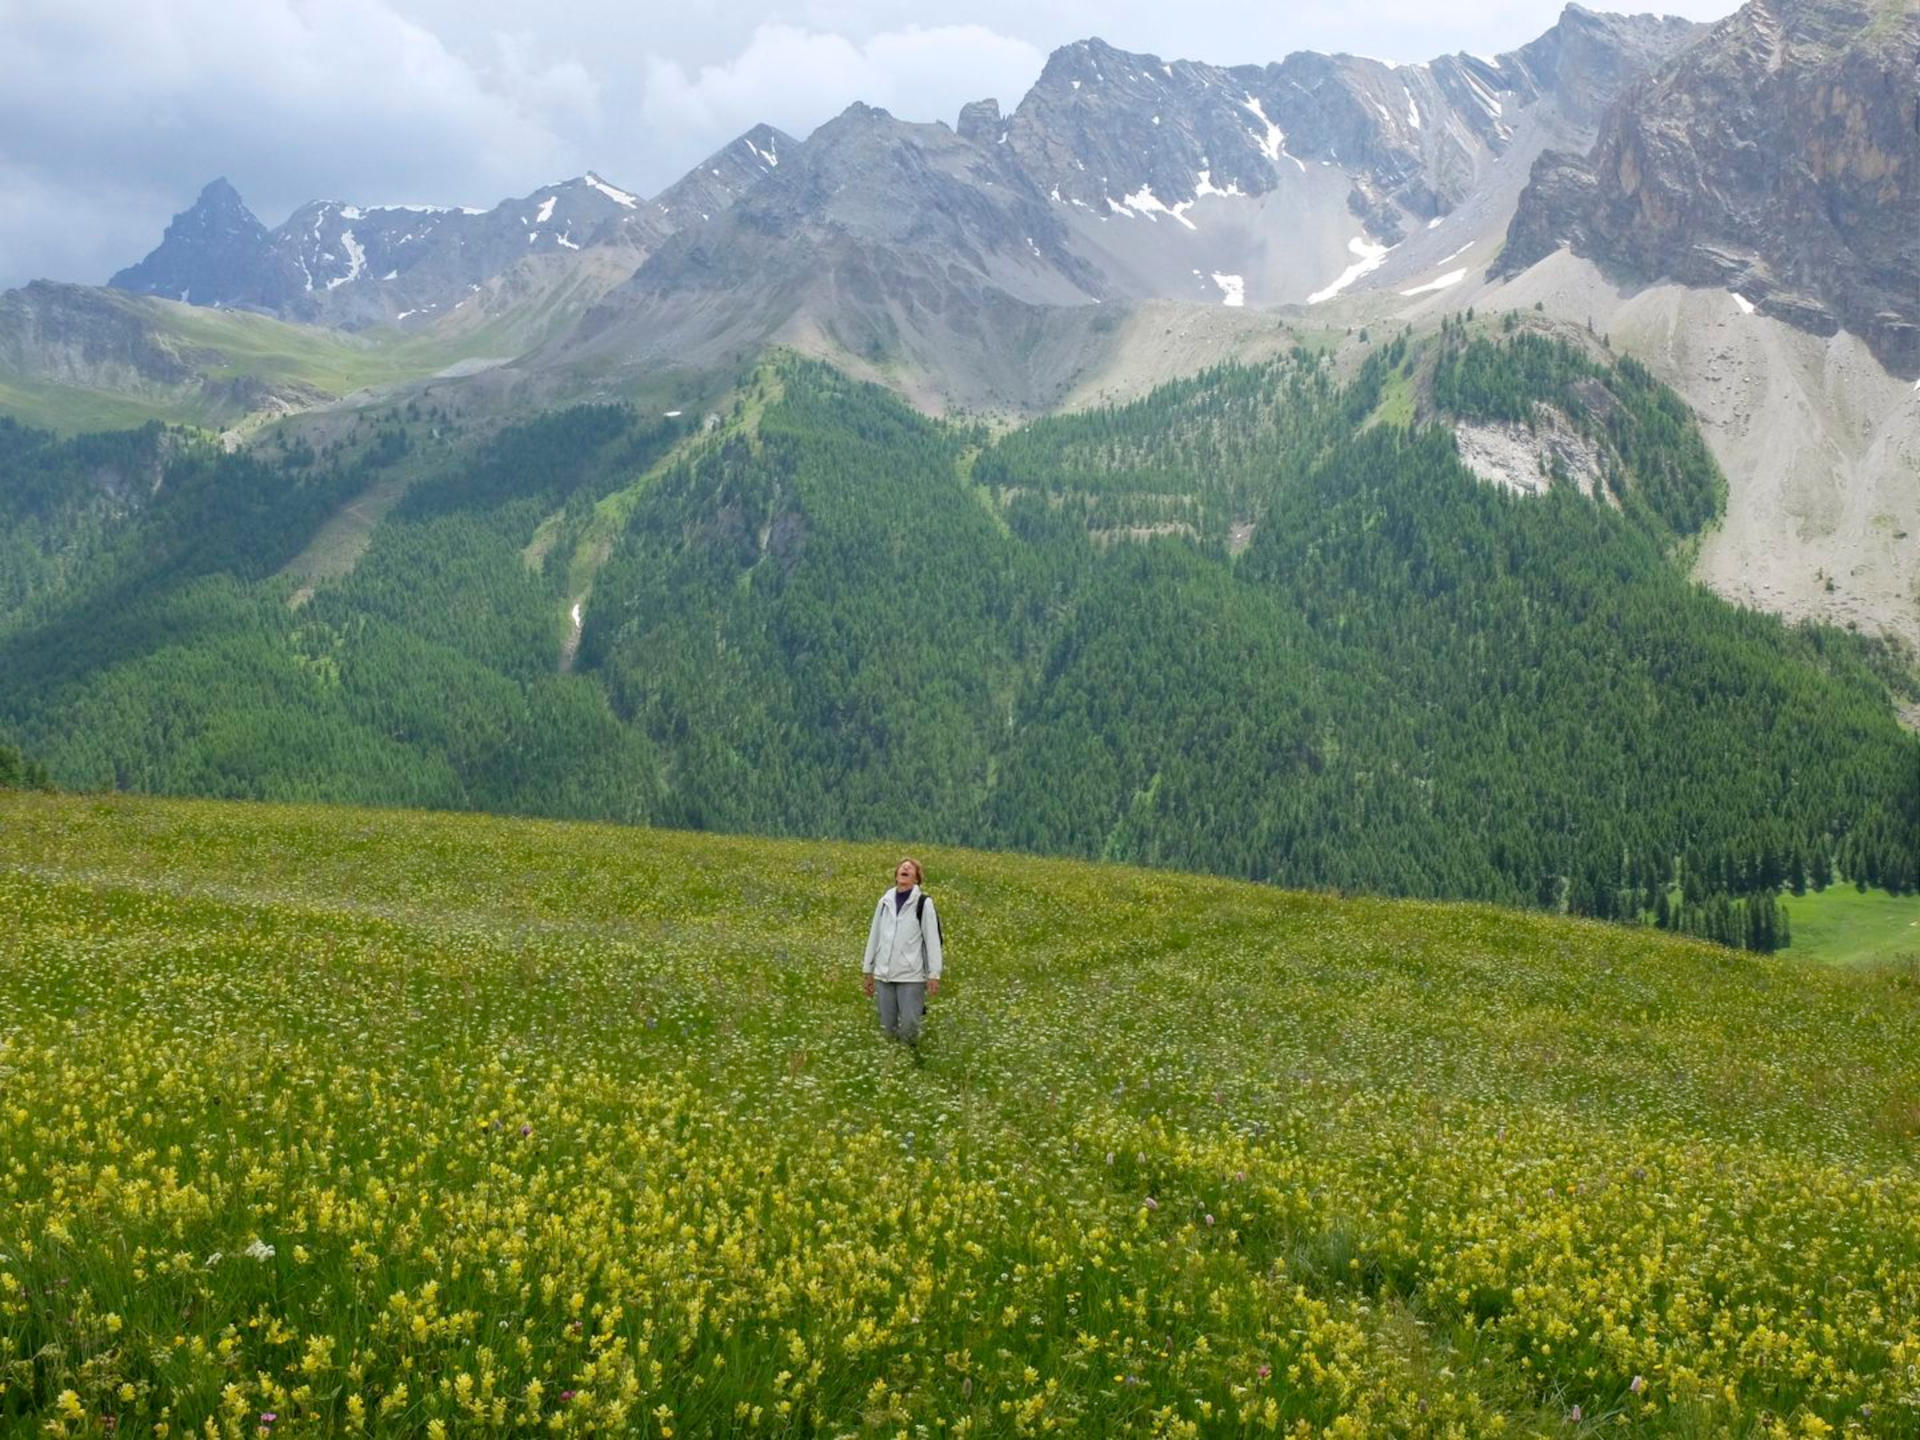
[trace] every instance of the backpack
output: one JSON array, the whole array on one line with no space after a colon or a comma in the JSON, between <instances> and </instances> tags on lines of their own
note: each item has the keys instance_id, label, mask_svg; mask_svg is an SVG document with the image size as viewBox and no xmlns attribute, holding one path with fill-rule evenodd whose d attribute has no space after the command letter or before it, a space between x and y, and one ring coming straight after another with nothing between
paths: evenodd
<instances>
[{"instance_id":1,"label":"backpack","mask_svg":"<svg viewBox=\"0 0 1920 1440\"><path fill-rule=\"evenodd\" d=\"M925 910L929 895L923 890L916 904L916 918L924 930L925 922ZM944 953L945 947L944 928L941 922L939 913L936 909L934 929L936 936L940 941Z\"/></svg>"}]
</instances>

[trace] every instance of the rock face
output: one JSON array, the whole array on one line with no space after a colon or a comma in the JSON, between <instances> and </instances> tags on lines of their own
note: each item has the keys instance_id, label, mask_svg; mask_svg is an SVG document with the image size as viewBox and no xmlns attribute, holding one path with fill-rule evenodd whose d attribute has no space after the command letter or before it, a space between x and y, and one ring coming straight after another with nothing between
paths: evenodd
<instances>
[{"instance_id":1,"label":"rock face","mask_svg":"<svg viewBox=\"0 0 1920 1440\"><path fill-rule=\"evenodd\" d=\"M963 370L1006 363L1005 346L1030 325L1035 309L1084 307L1105 290L1101 276L1072 252L1061 214L1022 172L1005 146L973 143L941 124L912 124L858 103L782 156L780 165L726 212L670 238L584 321L574 358L678 362L724 361L778 337L815 342L873 364L951 365Z\"/></svg>"},{"instance_id":2,"label":"rock face","mask_svg":"<svg viewBox=\"0 0 1920 1440\"><path fill-rule=\"evenodd\" d=\"M1098 214L1185 207L1211 194L1264 195L1274 189L1287 168L1323 164L1347 170L1353 180L1352 210L1372 221L1375 235L1393 244L1411 221L1428 221L1461 203L1490 162L1509 149L1522 114L1545 101L1566 126L1589 129L1620 89L1689 41L1699 28L1674 18L1601 16L1571 5L1551 31L1517 52L1491 59L1461 54L1414 66L1300 52L1272 65L1225 68L1123 52L1095 39L1057 50L1008 125L1007 141L1035 181L1050 194Z\"/></svg>"},{"instance_id":3,"label":"rock face","mask_svg":"<svg viewBox=\"0 0 1920 1440\"><path fill-rule=\"evenodd\" d=\"M866 362L912 389L912 373L933 374L951 403L1026 406L1046 403L1046 365L1099 329L1090 316L1071 324L1045 311L1168 297L1230 306L1319 301L1366 276L1411 237L1436 260L1461 248L1453 233L1425 234L1469 200L1502 223L1544 139L1588 141L1601 106L1700 31L1684 21L1597 16L1573 6L1540 41L1497 60L1452 55L1422 66L1298 53L1273 66L1226 68L1128 53L1094 39L1061 48L1010 116L990 99L964 106L956 126L910 124L858 103L802 142L743 141L729 159L760 158L765 172L725 211L682 226L588 316L566 363L724 363L777 339Z\"/></svg>"},{"instance_id":4,"label":"rock face","mask_svg":"<svg viewBox=\"0 0 1920 1440\"><path fill-rule=\"evenodd\" d=\"M155 324L154 303L103 288L39 281L0 295L0 376L22 376L43 383L190 405L206 416L235 417L257 410L303 408L328 398L310 387L288 381L264 382L252 376L227 374L233 358L220 350L188 341Z\"/></svg>"},{"instance_id":5,"label":"rock face","mask_svg":"<svg viewBox=\"0 0 1920 1440\"><path fill-rule=\"evenodd\" d=\"M97 288L38 281L0 295L0 373L30 374L52 382L89 388L134 391L175 386L196 378L196 370L219 358L211 352L182 351L177 342L158 335L135 303Z\"/></svg>"},{"instance_id":6,"label":"rock face","mask_svg":"<svg viewBox=\"0 0 1920 1440\"><path fill-rule=\"evenodd\" d=\"M1542 155L1514 218L1499 269L1513 274L1562 246L1638 277L1729 288L1763 311L1823 335L1843 326L1863 337L1885 365L1909 377L1920 374L1920 33L1920 10L1896 0L1752 0L1696 45L1667 63L1609 116L1590 155Z\"/></svg>"},{"instance_id":7,"label":"rock face","mask_svg":"<svg viewBox=\"0 0 1920 1440\"><path fill-rule=\"evenodd\" d=\"M192 207L176 216L167 228L162 243L139 264L120 272L110 281L113 287L203 305L219 304L229 294L274 294L281 280L271 234L246 206L238 193L224 177L207 184Z\"/></svg>"},{"instance_id":8,"label":"rock face","mask_svg":"<svg viewBox=\"0 0 1920 1440\"><path fill-rule=\"evenodd\" d=\"M470 296L530 261L596 249L625 254L627 274L668 235L716 216L778 167L780 156L799 147L792 137L762 124L716 153L652 201L623 190L591 172L482 211L429 207L362 208L338 202L310 202L272 232L258 222L224 178L209 185L192 208L176 217L159 249L108 282L115 288L203 305L260 311L287 320L352 329L387 323L421 325L452 312Z\"/></svg>"},{"instance_id":9,"label":"rock face","mask_svg":"<svg viewBox=\"0 0 1920 1440\"><path fill-rule=\"evenodd\" d=\"M654 198L652 205L660 212L668 231L706 222L729 207L758 182L778 169L782 156L796 152L800 143L775 127L760 124L702 162L681 179Z\"/></svg>"},{"instance_id":10,"label":"rock face","mask_svg":"<svg viewBox=\"0 0 1920 1440\"><path fill-rule=\"evenodd\" d=\"M978 144L997 144L1006 132L997 100L990 98L972 102L964 106L959 114L956 132L962 139Z\"/></svg>"}]
</instances>

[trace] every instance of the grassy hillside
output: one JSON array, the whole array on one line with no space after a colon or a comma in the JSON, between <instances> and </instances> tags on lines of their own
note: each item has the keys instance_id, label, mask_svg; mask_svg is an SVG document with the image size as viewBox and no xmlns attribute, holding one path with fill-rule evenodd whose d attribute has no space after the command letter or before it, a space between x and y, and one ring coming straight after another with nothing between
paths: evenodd
<instances>
[{"instance_id":1,"label":"grassy hillside","mask_svg":"<svg viewBox=\"0 0 1920 1440\"><path fill-rule=\"evenodd\" d=\"M462 332L447 327L408 335L386 327L360 335L289 323L253 313L205 308L88 287L40 286L10 293L0 305L0 415L65 434L160 420L218 428L232 425L250 415L305 409L367 387L424 378L462 360L505 354L499 326Z\"/></svg>"},{"instance_id":2,"label":"grassy hillside","mask_svg":"<svg viewBox=\"0 0 1920 1440\"><path fill-rule=\"evenodd\" d=\"M898 847L782 842L399 813L44 796L0 796L0 1412L5 1428L57 1433L384 1434L600 1433L1909 1435L1920 1398L1920 992L1906 970L1808 968L1590 924L1462 906L1342 900L1172 874L936 850L922 857L949 920L951 983L935 1003L922 1064L880 1041L856 986L858 944Z\"/></svg>"},{"instance_id":3,"label":"grassy hillside","mask_svg":"<svg viewBox=\"0 0 1920 1440\"><path fill-rule=\"evenodd\" d=\"M1836 885L1823 891L1782 898L1793 928L1792 948L1800 958L1844 965L1903 961L1920 967L1920 896L1891 894L1876 890L1861 891L1850 885Z\"/></svg>"}]
</instances>

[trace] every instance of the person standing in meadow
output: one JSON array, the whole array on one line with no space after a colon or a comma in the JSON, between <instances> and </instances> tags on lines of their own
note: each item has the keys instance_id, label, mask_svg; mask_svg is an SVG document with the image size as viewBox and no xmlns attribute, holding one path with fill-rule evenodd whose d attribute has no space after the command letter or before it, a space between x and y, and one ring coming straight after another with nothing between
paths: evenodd
<instances>
[{"instance_id":1,"label":"person standing in meadow","mask_svg":"<svg viewBox=\"0 0 1920 1440\"><path fill-rule=\"evenodd\" d=\"M912 1046L918 1042L927 997L938 993L943 959L937 914L931 898L924 892L921 864L909 857L901 860L895 870L894 885L880 896L871 924L862 967L865 994L876 999L883 1032Z\"/></svg>"}]
</instances>

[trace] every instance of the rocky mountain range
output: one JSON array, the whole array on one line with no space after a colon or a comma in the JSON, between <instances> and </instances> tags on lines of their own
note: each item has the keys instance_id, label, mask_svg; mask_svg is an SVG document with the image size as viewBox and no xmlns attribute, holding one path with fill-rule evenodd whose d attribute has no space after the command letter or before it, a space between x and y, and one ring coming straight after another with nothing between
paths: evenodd
<instances>
[{"instance_id":1,"label":"rocky mountain range","mask_svg":"<svg viewBox=\"0 0 1920 1440\"><path fill-rule=\"evenodd\" d=\"M1517 273L1564 246L1639 278L1727 288L1761 311L1822 335L1844 327L1863 337L1890 369L1920 375L1920 6L1890 0L1752 0L1609 112L1591 153L1545 152L1518 206L1498 272Z\"/></svg>"},{"instance_id":2,"label":"rocky mountain range","mask_svg":"<svg viewBox=\"0 0 1920 1440\"><path fill-rule=\"evenodd\" d=\"M1094 38L1061 48L1010 114L991 98L966 106L955 125L908 123L858 102L803 141L758 125L649 200L588 174L479 211L310 203L270 231L223 179L211 183L147 258L112 277L115 289L349 330L441 325L481 290L480 308L564 284L586 312L575 335L542 335L554 357L646 365L710 363L779 339L952 378L932 388L948 403L1043 407L1052 397L1036 380L1069 337L1103 321L1070 312L1094 303L1171 300L1229 307L1303 305L1434 276L1478 241L1505 239L1492 273L1508 277L1564 247L1638 280L1729 287L1760 310L1821 333L1850 328L1896 371L1920 374L1920 187L1915 187L1920 11L1904 0L1755 0L1711 29L1670 17L1601 15L1572 4L1544 36L1501 56L1448 55L1419 65L1299 52L1273 64L1224 67L1126 52Z\"/></svg>"},{"instance_id":3,"label":"rocky mountain range","mask_svg":"<svg viewBox=\"0 0 1920 1440\"><path fill-rule=\"evenodd\" d=\"M1222 67L1124 52L1095 38L1062 48L1009 116L991 99L967 107L957 126L909 123L858 103L803 142L760 125L648 201L590 175L476 212L309 204L269 232L223 180L212 183L149 257L112 278L119 289L346 328L426 322L529 256L614 247L632 258L630 292L589 323L589 338L619 328L618 311L633 310L664 353L707 352L735 341L747 308L764 339L804 312L855 349L898 349L892 336L932 328L907 348L935 354L953 337L939 318L963 306L996 309L1162 298L1232 305L1313 302L1356 283L1396 248L1492 190L1516 194L1535 155L1548 144L1585 146L1611 100L1690 41L1698 27L1673 18L1602 16L1572 5L1546 35L1502 57L1455 55L1416 65L1302 52L1265 66Z\"/></svg>"},{"instance_id":4,"label":"rocky mountain range","mask_svg":"<svg viewBox=\"0 0 1920 1440\"><path fill-rule=\"evenodd\" d=\"M1057 402L1099 332L1115 324L1094 307L1164 299L1227 308L1319 304L1364 282L1418 272L1504 226L1535 156L1548 146L1590 143L1607 104L1698 35L1684 20L1600 15L1571 5L1549 33L1503 57L1449 56L1418 66L1300 53L1274 65L1225 68L1125 52L1094 38L1058 50L1011 115L990 99L966 106L956 125L910 123L858 103L787 152L788 162L707 223L671 234L552 353L595 366L726 363L773 341L854 357L910 387L921 376L934 403L1031 410Z\"/></svg>"},{"instance_id":5,"label":"rocky mountain range","mask_svg":"<svg viewBox=\"0 0 1920 1440\"><path fill-rule=\"evenodd\" d=\"M630 269L676 228L708 221L777 167L779 153L797 142L762 125L719 152L654 200L644 199L590 173L481 210L417 206L363 208L337 201L308 203L270 232L223 177L207 185L193 206L175 218L158 249L108 282L115 289L202 305L264 312L289 321L353 330L384 324L421 326L446 314L484 285L531 259L597 249L627 253Z\"/></svg>"}]
</instances>

